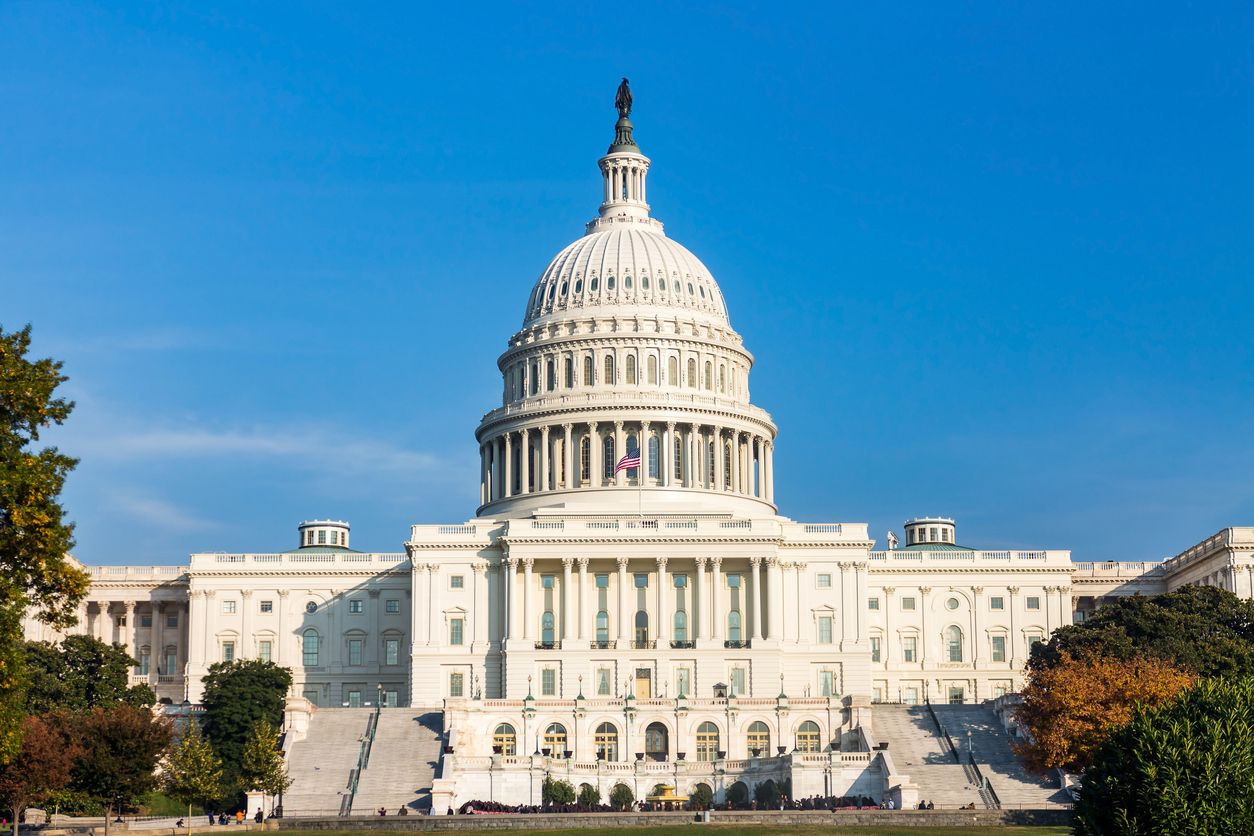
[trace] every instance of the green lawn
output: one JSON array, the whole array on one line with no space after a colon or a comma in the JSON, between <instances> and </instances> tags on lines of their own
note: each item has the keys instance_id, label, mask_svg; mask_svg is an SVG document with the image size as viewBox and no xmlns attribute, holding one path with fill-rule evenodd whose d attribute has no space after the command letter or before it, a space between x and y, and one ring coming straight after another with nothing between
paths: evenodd
<instances>
[{"instance_id":1,"label":"green lawn","mask_svg":"<svg viewBox=\"0 0 1254 836\"><path fill-rule=\"evenodd\" d=\"M555 830L518 830L524 836L595 836L599 834L648 833L652 836L695 836L706 833L719 836L758 836L762 834L786 834L790 836L807 836L811 834L827 836L914 836L1065 836L1071 832L1067 827L1044 827L998 826L974 828L963 826L959 827L827 826L738 826L696 823L679 826L611 828L586 828ZM285 836L360 836L361 830L337 831L300 831L284 829L280 832Z\"/></svg>"}]
</instances>

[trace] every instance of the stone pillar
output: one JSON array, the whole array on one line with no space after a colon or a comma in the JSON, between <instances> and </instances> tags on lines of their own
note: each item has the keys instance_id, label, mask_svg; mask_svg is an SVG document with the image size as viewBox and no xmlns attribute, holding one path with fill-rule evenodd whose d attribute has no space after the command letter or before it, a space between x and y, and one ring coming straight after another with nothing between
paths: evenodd
<instances>
[{"instance_id":1,"label":"stone pillar","mask_svg":"<svg viewBox=\"0 0 1254 836\"><path fill-rule=\"evenodd\" d=\"M741 493L741 464L740 460L741 442L741 434L739 430L733 430L731 435L732 439L732 475L731 479L732 487L732 491L736 493Z\"/></svg>"},{"instance_id":2,"label":"stone pillar","mask_svg":"<svg viewBox=\"0 0 1254 836\"><path fill-rule=\"evenodd\" d=\"M698 424L690 423L686 446L687 454L687 461L684 469L686 478L685 486L691 488L696 487L699 483L698 475L699 471L696 453L698 428Z\"/></svg>"},{"instance_id":3,"label":"stone pillar","mask_svg":"<svg viewBox=\"0 0 1254 836\"><path fill-rule=\"evenodd\" d=\"M504 437L504 475L503 496L507 498L513 495L512 456L512 433L506 433Z\"/></svg>"},{"instance_id":4,"label":"stone pillar","mask_svg":"<svg viewBox=\"0 0 1254 836\"><path fill-rule=\"evenodd\" d=\"M862 643L869 643L869 630L868 617L866 609L868 569L867 565L854 563L855 585L855 599L853 605L857 640Z\"/></svg>"},{"instance_id":5,"label":"stone pillar","mask_svg":"<svg viewBox=\"0 0 1254 836\"><path fill-rule=\"evenodd\" d=\"M204 589L190 589L189 594L189 608L187 622L196 621L203 621L203 613L207 603ZM204 655L205 641L190 643L190 625L188 630L189 640L189 656L188 661L191 667L199 670L204 667Z\"/></svg>"},{"instance_id":6,"label":"stone pillar","mask_svg":"<svg viewBox=\"0 0 1254 836\"><path fill-rule=\"evenodd\" d=\"M367 616L371 629L366 644L367 648L366 663L376 669L380 662L380 647L382 640L381 618L379 601L380 589L368 589L367 593L370 611Z\"/></svg>"},{"instance_id":7,"label":"stone pillar","mask_svg":"<svg viewBox=\"0 0 1254 836\"><path fill-rule=\"evenodd\" d=\"M897 655L894 651L897 641L893 634L891 623L893 608L893 601L892 597L896 587L883 587L884 599L883 603L885 623L883 657L886 666L891 668L895 662Z\"/></svg>"},{"instance_id":8,"label":"stone pillar","mask_svg":"<svg viewBox=\"0 0 1254 836\"><path fill-rule=\"evenodd\" d=\"M712 487L718 491L724 491L727 483L727 478L724 472L725 468L729 463L725 461L723 432L721 428L716 427L711 434L714 441L715 465L715 483Z\"/></svg>"},{"instance_id":9,"label":"stone pillar","mask_svg":"<svg viewBox=\"0 0 1254 836\"><path fill-rule=\"evenodd\" d=\"M138 655L138 626L136 622L137 606L137 601L126 601L125 605L125 626L121 631L120 641L134 657Z\"/></svg>"},{"instance_id":10,"label":"stone pillar","mask_svg":"<svg viewBox=\"0 0 1254 836\"><path fill-rule=\"evenodd\" d=\"M150 685L155 688L159 685L159 677L164 661L163 620L162 603L153 599L151 606L152 612L152 625L150 637L150 664L148 677Z\"/></svg>"},{"instance_id":11,"label":"stone pillar","mask_svg":"<svg viewBox=\"0 0 1254 836\"><path fill-rule=\"evenodd\" d=\"M931 587L918 587L921 621L921 646L919 650L919 661L923 663L922 668L926 671L926 663L929 657L928 649L930 642L927 619L928 609L928 597L931 591ZM945 658L942 648L941 660Z\"/></svg>"},{"instance_id":12,"label":"stone pillar","mask_svg":"<svg viewBox=\"0 0 1254 836\"><path fill-rule=\"evenodd\" d=\"M573 636L570 628L573 614L571 590L572 580L572 570L574 558L570 557L562 557L563 568L561 616L561 631L560 635L563 642L570 640Z\"/></svg>"},{"instance_id":13,"label":"stone pillar","mask_svg":"<svg viewBox=\"0 0 1254 836\"><path fill-rule=\"evenodd\" d=\"M705 570L707 559L703 557L697 557L694 562L695 567L696 595L695 608L696 612L689 619L692 630L693 640L708 638L709 634L702 623L708 618L709 609L706 599L706 593Z\"/></svg>"},{"instance_id":14,"label":"stone pillar","mask_svg":"<svg viewBox=\"0 0 1254 836\"><path fill-rule=\"evenodd\" d=\"M502 628L502 644L517 635L514 628L514 612L515 608L514 591L514 584L516 572L516 563L514 559L505 556L500 563L501 582L503 607Z\"/></svg>"},{"instance_id":15,"label":"stone pillar","mask_svg":"<svg viewBox=\"0 0 1254 836\"><path fill-rule=\"evenodd\" d=\"M241 631L239 653L239 659L253 659L252 626L252 601L253 589L241 589L241 606L243 610L241 617Z\"/></svg>"},{"instance_id":16,"label":"stone pillar","mask_svg":"<svg viewBox=\"0 0 1254 836\"><path fill-rule=\"evenodd\" d=\"M530 483L532 451L530 440L530 430L525 428L521 430L520 451L520 486L519 493L524 496L531 492Z\"/></svg>"},{"instance_id":17,"label":"stone pillar","mask_svg":"<svg viewBox=\"0 0 1254 836\"><path fill-rule=\"evenodd\" d=\"M614 422L615 433L614 438L615 450L614 454L615 458L613 465L616 469L617 462L625 453L624 423L621 421ZM616 487L624 487L627 474L625 470L619 471L615 469L613 480Z\"/></svg>"},{"instance_id":18,"label":"stone pillar","mask_svg":"<svg viewBox=\"0 0 1254 836\"><path fill-rule=\"evenodd\" d=\"M473 616L470 620L471 635L470 640L470 646L473 652L485 652L490 645L491 640L490 629L490 606L487 576L487 565L483 563L476 563L471 566L474 587L473 594L475 603Z\"/></svg>"},{"instance_id":19,"label":"stone pillar","mask_svg":"<svg viewBox=\"0 0 1254 836\"><path fill-rule=\"evenodd\" d=\"M984 638L980 628L980 614L982 607L983 586L974 586L972 590L971 634L972 638L972 660L977 669L984 663Z\"/></svg>"},{"instance_id":20,"label":"stone pillar","mask_svg":"<svg viewBox=\"0 0 1254 836\"><path fill-rule=\"evenodd\" d=\"M673 477L674 463L674 444L675 422L666 422L663 439L661 461L660 484L664 486L670 486Z\"/></svg>"},{"instance_id":21,"label":"stone pillar","mask_svg":"<svg viewBox=\"0 0 1254 836\"><path fill-rule=\"evenodd\" d=\"M840 571L842 608L840 647L843 650L855 640L856 632L854 608L856 610L856 582L852 575L853 564L849 562L839 562L838 567Z\"/></svg>"},{"instance_id":22,"label":"stone pillar","mask_svg":"<svg viewBox=\"0 0 1254 836\"><path fill-rule=\"evenodd\" d=\"M589 485L597 487L602 485L601 468L602 447L597 432L597 422L588 422L589 452Z\"/></svg>"},{"instance_id":23,"label":"stone pillar","mask_svg":"<svg viewBox=\"0 0 1254 836\"><path fill-rule=\"evenodd\" d=\"M716 642L720 644L725 640L725 629L726 619L724 610L725 604L725 595L721 581L721 557L716 556L710 559L712 571L712 605L711 609L712 625L712 635Z\"/></svg>"},{"instance_id":24,"label":"stone pillar","mask_svg":"<svg viewBox=\"0 0 1254 836\"><path fill-rule=\"evenodd\" d=\"M774 504L773 482L773 441L767 440L765 444L766 455L765 456L765 474L766 498L768 502Z\"/></svg>"},{"instance_id":25,"label":"stone pillar","mask_svg":"<svg viewBox=\"0 0 1254 836\"><path fill-rule=\"evenodd\" d=\"M528 557L524 559L523 619L522 638L526 641L533 641L534 631L533 623L535 612L534 606L533 571L534 558Z\"/></svg>"},{"instance_id":26,"label":"stone pillar","mask_svg":"<svg viewBox=\"0 0 1254 836\"><path fill-rule=\"evenodd\" d=\"M618 641L623 642L630 640L628 608L628 577L627 572L628 558L620 555L617 559L618 573ZM624 646L620 645L620 649Z\"/></svg>"},{"instance_id":27,"label":"stone pillar","mask_svg":"<svg viewBox=\"0 0 1254 836\"><path fill-rule=\"evenodd\" d=\"M1008 650L1012 670L1016 670L1020 667L1020 663L1017 618L1017 614L1019 587L1008 587L1008 603L1010 618L1009 642L1010 646Z\"/></svg>"},{"instance_id":28,"label":"stone pillar","mask_svg":"<svg viewBox=\"0 0 1254 836\"><path fill-rule=\"evenodd\" d=\"M563 424L564 437L563 438L563 488L568 489L572 488L575 483L573 471L574 464L573 459L572 433L573 425L569 423Z\"/></svg>"},{"instance_id":29,"label":"stone pillar","mask_svg":"<svg viewBox=\"0 0 1254 836\"><path fill-rule=\"evenodd\" d=\"M669 610L669 600L670 590L668 582L667 565L668 561L665 556L656 557L658 590L657 595L657 627L655 634L660 648L668 647L671 636L671 629Z\"/></svg>"},{"instance_id":30,"label":"stone pillar","mask_svg":"<svg viewBox=\"0 0 1254 836\"><path fill-rule=\"evenodd\" d=\"M588 596L587 587L589 558L585 557L578 558L579 572L578 607L576 626L578 639L582 641L586 639L588 607L587 602Z\"/></svg>"},{"instance_id":31,"label":"stone pillar","mask_svg":"<svg viewBox=\"0 0 1254 836\"><path fill-rule=\"evenodd\" d=\"M429 620L423 612L424 602L428 601L430 597L426 588L429 583L429 576L423 563L413 561L411 574L414 604L411 615L411 622L413 626L413 644L417 646L426 646L431 642L428 634Z\"/></svg>"},{"instance_id":32,"label":"stone pillar","mask_svg":"<svg viewBox=\"0 0 1254 836\"><path fill-rule=\"evenodd\" d=\"M777 641L783 641L783 589L782 570L779 557L770 557L768 561L768 579L767 590L770 600L768 611L768 638Z\"/></svg>"},{"instance_id":33,"label":"stone pillar","mask_svg":"<svg viewBox=\"0 0 1254 836\"><path fill-rule=\"evenodd\" d=\"M480 474L481 482L481 497L480 501L481 505L486 504L489 500L488 488L489 484L488 471L488 457L486 444L481 443L479 449L481 460L481 470Z\"/></svg>"},{"instance_id":34,"label":"stone pillar","mask_svg":"<svg viewBox=\"0 0 1254 836\"><path fill-rule=\"evenodd\" d=\"M752 640L757 643L763 639L762 626L763 604L762 589L760 581L761 577L761 558L755 556L750 558L751 568L752 598L753 605Z\"/></svg>"},{"instance_id":35,"label":"stone pillar","mask_svg":"<svg viewBox=\"0 0 1254 836\"><path fill-rule=\"evenodd\" d=\"M287 603L290 592L288 589L279 589L277 605L278 611L278 633L273 657L273 661L277 664L285 664L287 657L285 650L285 645L290 639L287 623Z\"/></svg>"},{"instance_id":36,"label":"stone pillar","mask_svg":"<svg viewBox=\"0 0 1254 836\"><path fill-rule=\"evenodd\" d=\"M649 456L650 448L650 422L642 421L639 437L639 452L641 460L641 465L637 472L637 484L641 486L650 484L649 470L651 463ZM661 454L659 441L658 467L660 484L661 466Z\"/></svg>"}]
</instances>

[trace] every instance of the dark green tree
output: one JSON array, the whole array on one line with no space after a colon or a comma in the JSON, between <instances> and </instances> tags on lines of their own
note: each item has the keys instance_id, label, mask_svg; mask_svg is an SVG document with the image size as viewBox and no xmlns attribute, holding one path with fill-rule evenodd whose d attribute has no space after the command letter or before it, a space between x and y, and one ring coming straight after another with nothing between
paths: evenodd
<instances>
[{"instance_id":1,"label":"dark green tree","mask_svg":"<svg viewBox=\"0 0 1254 836\"><path fill-rule=\"evenodd\" d=\"M223 764L227 783L234 790L244 789L241 776L244 749L250 734L259 723L267 723L275 727L281 726L286 697L293 681L290 670L272 663L255 660L238 660L213 664L204 680L203 704L206 710L204 732Z\"/></svg>"},{"instance_id":2,"label":"dark green tree","mask_svg":"<svg viewBox=\"0 0 1254 836\"><path fill-rule=\"evenodd\" d=\"M1158 834L1254 834L1254 678L1239 679L1207 680L1185 691L1173 701L1136 713L1131 721L1100 747L1083 777L1073 831L1080 836Z\"/></svg>"},{"instance_id":3,"label":"dark green tree","mask_svg":"<svg viewBox=\"0 0 1254 836\"><path fill-rule=\"evenodd\" d=\"M1138 656L1159 659L1202 677L1254 675L1254 601L1242 599L1227 591L1207 586L1187 586L1173 592L1155 596L1128 596L1105 604L1083 623L1061 627L1054 632L1047 643L1037 644L1033 649L1028 663L1031 670L1049 669L1060 663L1065 652L1074 658L1112 658L1126 661Z\"/></svg>"},{"instance_id":4,"label":"dark green tree","mask_svg":"<svg viewBox=\"0 0 1254 836\"><path fill-rule=\"evenodd\" d=\"M103 807L107 818L115 811L133 808L157 783L156 766L171 741L171 727L168 721L156 718L150 710L124 705L108 708L97 708L83 715L65 715L68 726L82 750L73 767L70 789L96 801Z\"/></svg>"},{"instance_id":5,"label":"dark green tree","mask_svg":"<svg viewBox=\"0 0 1254 836\"><path fill-rule=\"evenodd\" d=\"M754 787L754 798L758 805L759 809L772 809L777 808L780 800L780 791L778 786L772 779L758 784Z\"/></svg>"},{"instance_id":6,"label":"dark green tree","mask_svg":"<svg viewBox=\"0 0 1254 836\"><path fill-rule=\"evenodd\" d=\"M22 616L30 609L51 626L65 627L76 623L75 607L87 591L89 577L67 557L73 545L73 525L65 521L59 498L66 478L77 462L51 446L35 450L42 429L63 423L73 408L72 402L53 396L57 387L67 379L61 373L61 363L49 359L29 360L30 327L8 334L0 327L0 763L14 756L20 747L24 697Z\"/></svg>"},{"instance_id":7,"label":"dark green tree","mask_svg":"<svg viewBox=\"0 0 1254 836\"><path fill-rule=\"evenodd\" d=\"M609 803L615 810L624 811L631 807L634 802L634 794L631 789L625 784L618 783L612 788L609 795Z\"/></svg>"},{"instance_id":8,"label":"dark green tree","mask_svg":"<svg viewBox=\"0 0 1254 836\"><path fill-rule=\"evenodd\" d=\"M585 783L580 786L577 798L577 803L581 806L587 808L594 808L600 805L601 801L600 791L593 785Z\"/></svg>"},{"instance_id":9,"label":"dark green tree","mask_svg":"<svg viewBox=\"0 0 1254 836\"><path fill-rule=\"evenodd\" d=\"M156 702L156 696L147 684L129 686L128 673L136 663L121 647L106 644L86 635L71 635L57 644L46 642L27 642L25 646L25 662L27 679L26 710L31 713L43 713L57 709L80 711L120 704L149 708Z\"/></svg>"},{"instance_id":10,"label":"dark green tree","mask_svg":"<svg viewBox=\"0 0 1254 836\"><path fill-rule=\"evenodd\" d=\"M708 784L700 783L692 791L689 798L690 806L696 810L705 810L711 808L713 801L713 793Z\"/></svg>"},{"instance_id":11,"label":"dark green tree","mask_svg":"<svg viewBox=\"0 0 1254 836\"><path fill-rule=\"evenodd\" d=\"M542 785L542 800L544 804L574 804L576 800L576 791L572 784L566 781L546 776Z\"/></svg>"}]
</instances>

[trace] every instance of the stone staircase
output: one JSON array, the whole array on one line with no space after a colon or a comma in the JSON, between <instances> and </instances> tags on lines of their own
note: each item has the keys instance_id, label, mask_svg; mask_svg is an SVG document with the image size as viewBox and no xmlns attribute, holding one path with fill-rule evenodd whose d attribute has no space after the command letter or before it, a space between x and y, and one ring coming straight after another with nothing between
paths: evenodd
<instances>
[{"instance_id":1,"label":"stone staircase","mask_svg":"<svg viewBox=\"0 0 1254 836\"><path fill-rule=\"evenodd\" d=\"M974 802L977 809L985 809L986 804L964 766L956 762L947 745L939 735L925 705L875 704L872 708L874 734L872 744L888 743L888 750L898 771L906 775L918 786L920 799L932 802L938 808L958 808Z\"/></svg>"},{"instance_id":2,"label":"stone staircase","mask_svg":"<svg viewBox=\"0 0 1254 836\"><path fill-rule=\"evenodd\" d=\"M361 742L367 731L373 709L320 708L311 716L306 737L292 744L288 757L289 774L293 782L283 796L284 817L319 815L339 815L343 798L347 794L352 772L356 767L360 753Z\"/></svg>"},{"instance_id":3,"label":"stone staircase","mask_svg":"<svg viewBox=\"0 0 1254 836\"><path fill-rule=\"evenodd\" d=\"M1011 739L992 708L979 704L949 705L933 705L934 711L965 759L969 740L978 767L996 794L1003 808L1052 808L1069 805L1071 800L1066 792L1059 787L1057 781L1043 779L1027 771L1022 762L1011 750Z\"/></svg>"},{"instance_id":4,"label":"stone staircase","mask_svg":"<svg viewBox=\"0 0 1254 836\"><path fill-rule=\"evenodd\" d=\"M430 810L432 785L441 752L443 719L439 712L422 712L417 709L386 708L381 711L367 767L360 776L352 810L353 815L372 815L381 807L386 808L389 816L396 815L400 807L405 806L413 812Z\"/></svg>"}]
</instances>

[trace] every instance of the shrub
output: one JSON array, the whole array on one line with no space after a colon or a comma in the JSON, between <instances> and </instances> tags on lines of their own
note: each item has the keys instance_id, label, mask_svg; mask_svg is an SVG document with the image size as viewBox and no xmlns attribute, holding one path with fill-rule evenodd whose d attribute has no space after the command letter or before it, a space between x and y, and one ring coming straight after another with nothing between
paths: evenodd
<instances>
[{"instance_id":1,"label":"shrub","mask_svg":"<svg viewBox=\"0 0 1254 836\"><path fill-rule=\"evenodd\" d=\"M578 804L584 807L592 808L600 805L601 801L600 791L595 786L585 783L580 786L577 800Z\"/></svg>"},{"instance_id":2,"label":"shrub","mask_svg":"<svg viewBox=\"0 0 1254 836\"><path fill-rule=\"evenodd\" d=\"M780 792L778 786L771 779L757 785L754 790L754 798L760 808L768 809L772 809L778 806L780 798Z\"/></svg>"},{"instance_id":3,"label":"shrub","mask_svg":"<svg viewBox=\"0 0 1254 836\"><path fill-rule=\"evenodd\" d=\"M631 789L625 784L616 784L612 789L609 796L609 801L611 806L620 811L626 811L634 802L634 795Z\"/></svg>"},{"instance_id":4,"label":"shrub","mask_svg":"<svg viewBox=\"0 0 1254 836\"><path fill-rule=\"evenodd\" d=\"M743 783L738 781L728 788L726 795L727 801L731 803L734 807L740 808L746 806L748 799L748 787Z\"/></svg>"},{"instance_id":5,"label":"shrub","mask_svg":"<svg viewBox=\"0 0 1254 836\"><path fill-rule=\"evenodd\" d=\"M563 780L545 777L542 787L542 800L544 804L573 804L576 800L576 792L572 784Z\"/></svg>"},{"instance_id":6,"label":"shrub","mask_svg":"<svg viewBox=\"0 0 1254 836\"><path fill-rule=\"evenodd\" d=\"M696 809L700 810L707 809L712 805L713 799L713 793L711 788L707 785L703 783L694 787L689 797L691 805Z\"/></svg>"}]
</instances>

